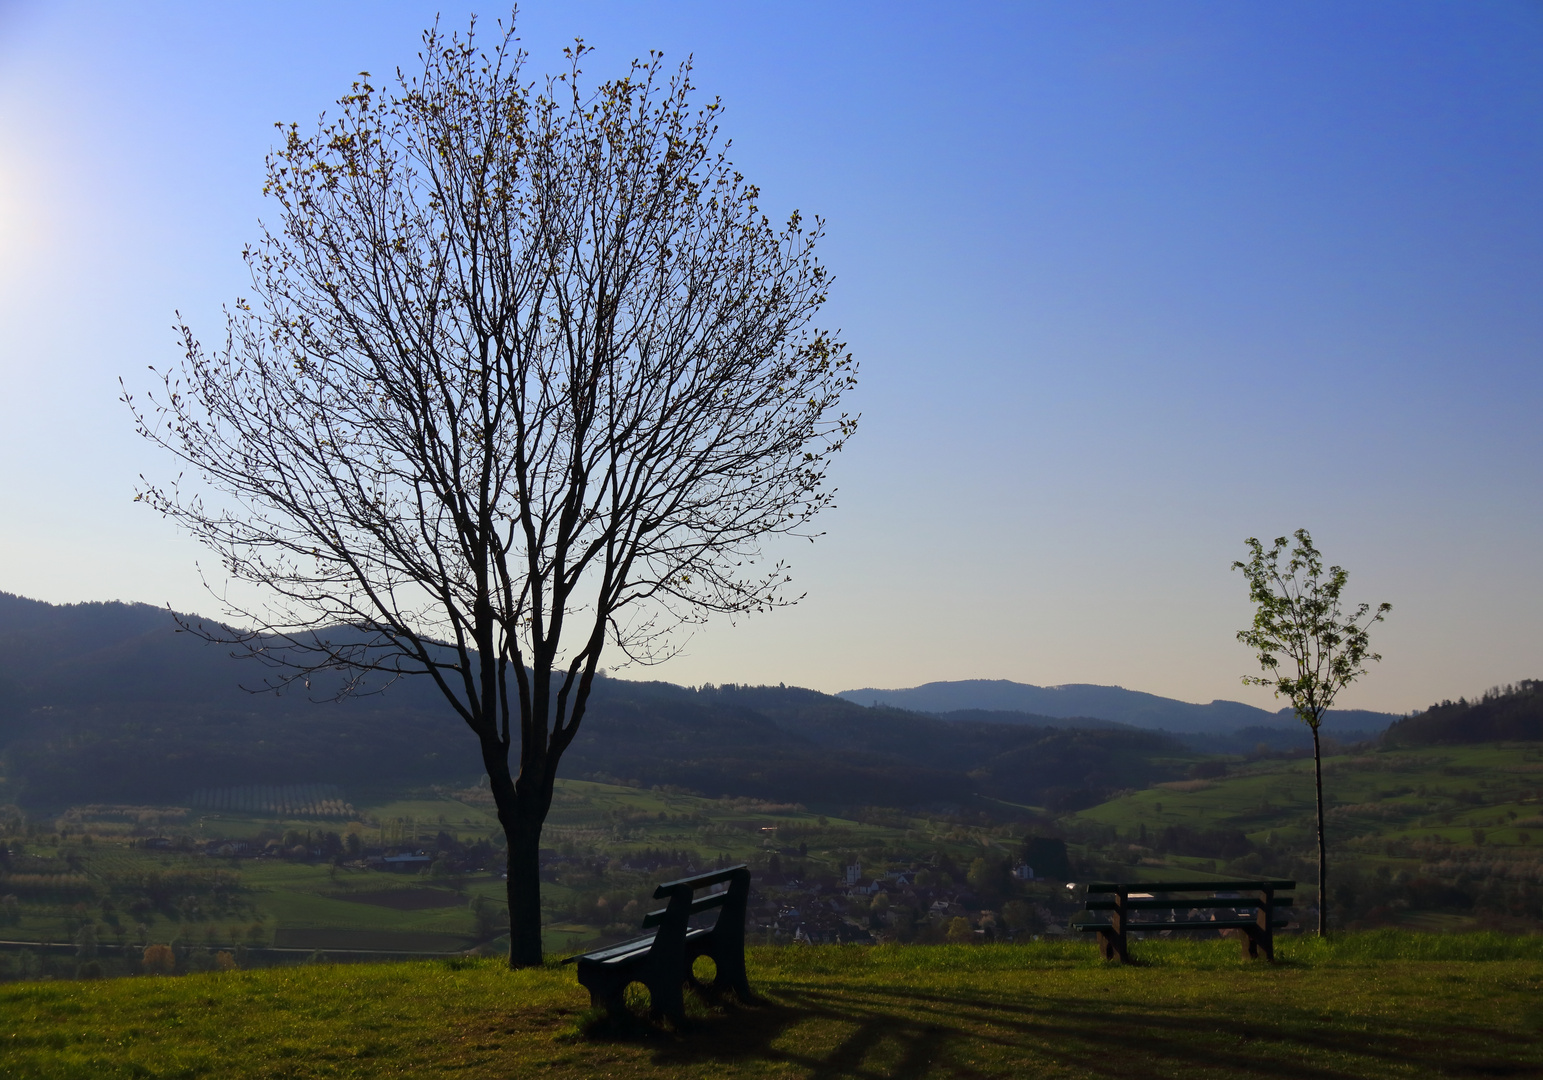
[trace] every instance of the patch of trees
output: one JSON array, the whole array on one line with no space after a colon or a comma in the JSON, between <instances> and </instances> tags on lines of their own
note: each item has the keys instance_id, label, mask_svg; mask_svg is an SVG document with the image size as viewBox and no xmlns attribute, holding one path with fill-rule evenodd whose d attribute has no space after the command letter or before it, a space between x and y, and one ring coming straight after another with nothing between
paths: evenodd
<instances>
[{"instance_id":1,"label":"patch of trees","mask_svg":"<svg viewBox=\"0 0 1543 1080\"><path fill-rule=\"evenodd\" d=\"M1072 876L1066 843L1063 839L1032 835L1025 838L1021 851L1023 862L1031 868L1037 878L1068 882Z\"/></svg>"},{"instance_id":2,"label":"patch of trees","mask_svg":"<svg viewBox=\"0 0 1543 1080\"><path fill-rule=\"evenodd\" d=\"M1463 870L1444 874L1440 868L1427 865L1416 871L1389 872L1385 866L1369 871L1351 866L1344 870L1331 890L1329 907L1332 923L1345 928L1371 927L1398 923L1411 913L1436 913L1474 917L1482 924L1512 928L1543 925L1543 883L1532 877L1513 877L1481 866L1474 872Z\"/></svg>"},{"instance_id":3,"label":"patch of trees","mask_svg":"<svg viewBox=\"0 0 1543 1080\"><path fill-rule=\"evenodd\" d=\"M1196 828L1181 824L1173 824L1155 832L1151 839L1151 845L1158 853L1224 860L1238 859L1256 851L1255 846L1241 830Z\"/></svg>"},{"instance_id":4,"label":"patch of trees","mask_svg":"<svg viewBox=\"0 0 1543 1080\"><path fill-rule=\"evenodd\" d=\"M1384 745L1395 747L1464 744L1498 741L1543 741L1543 680L1523 680L1515 684L1492 688L1476 700L1459 699L1455 702L1448 700L1434 704L1425 711L1392 724L1384 736Z\"/></svg>"}]
</instances>

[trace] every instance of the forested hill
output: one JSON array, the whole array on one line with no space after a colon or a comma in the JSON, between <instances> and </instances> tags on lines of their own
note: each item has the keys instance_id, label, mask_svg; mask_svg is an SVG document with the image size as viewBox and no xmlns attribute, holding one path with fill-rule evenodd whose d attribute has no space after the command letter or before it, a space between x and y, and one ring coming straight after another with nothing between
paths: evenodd
<instances>
[{"instance_id":1,"label":"forested hill","mask_svg":"<svg viewBox=\"0 0 1543 1080\"><path fill-rule=\"evenodd\" d=\"M1476 700L1444 701L1391 726L1385 737L1387 744L1398 746L1421 746L1502 741L1543 741L1543 680L1523 680L1515 685L1492 690Z\"/></svg>"},{"instance_id":2,"label":"forested hill","mask_svg":"<svg viewBox=\"0 0 1543 1080\"><path fill-rule=\"evenodd\" d=\"M179 630L168 612L144 606L109 603L58 607L0 593L0 799L33 804L177 801L198 788L254 783L335 782L352 791L410 784L471 782L482 772L474 740L425 679L404 680L382 695L341 702L315 702L300 694L248 694L239 684L261 681L263 670ZM1108 791L1179 777L1195 754L1167 736L1106 724L1014 715L1010 724L968 715L951 720L888 708L868 708L812 691L781 687L697 689L603 678L598 683L584 727L563 761L562 775L676 785L712 795L736 795L828 805L957 803L981 796L1062 808L1089 803Z\"/></svg>"},{"instance_id":3,"label":"forested hill","mask_svg":"<svg viewBox=\"0 0 1543 1080\"><path fill-rule=\"evenodd\" d=\"M1196 704L1114 686L1072 684L1045 687L1002 680L965 680L929 683L914 688L885 690L869 688L839 692L839 697L863 705L882 705L938 714L968 710L1025 712L1054 718L1095 717L1141 728L1179 732L1224 734L1240 729L1279 726L1295 727L1300 723L1289 708L1273 712L1238 702L1222 700ZM1330 710L1323 728L1330 733L1379 732L1398 717L1364 710Z\"/></svg>"}]
</instances>

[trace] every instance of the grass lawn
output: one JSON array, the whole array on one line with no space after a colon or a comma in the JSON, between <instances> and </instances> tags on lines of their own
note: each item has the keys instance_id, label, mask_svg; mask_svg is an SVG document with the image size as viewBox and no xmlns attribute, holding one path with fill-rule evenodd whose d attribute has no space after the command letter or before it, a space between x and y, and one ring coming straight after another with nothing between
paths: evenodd
<instances>
[{"instance_id":1,"label":"grass lawn","mask_svg":"<svg viewBox=\"0 0 1543 1080\"><path fill-rule=\"evenodd\" d=\"M746 1076L751 1077L1404 1077L1466 1075L1543 1076L1543 938L1376 933L1322 945L1310 940L1282 942L1276 966L1239 961L1232 942L1140 942L1138 966L1105 966L1085 942L1007 946L752 949L750 975L763 1003L716 1011L697 1004L686 1030L622 1038L585 1036L578 1029L588 999L567 967L511 973L493 961L309 967L157 979L0 985L0 1074L9 1077L516 1077Z\"/></svg>"}]
</instances>

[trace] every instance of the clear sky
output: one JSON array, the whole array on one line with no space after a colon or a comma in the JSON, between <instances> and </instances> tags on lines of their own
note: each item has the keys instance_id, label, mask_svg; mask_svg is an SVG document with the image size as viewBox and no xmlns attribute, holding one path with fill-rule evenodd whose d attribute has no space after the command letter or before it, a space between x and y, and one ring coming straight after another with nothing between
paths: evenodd
<instances>
[{"instance_id":1,"label":"clear sky","mask_svg":"<svg viewBox=\"0 0 1543 1080\"><path fill-rule=\"evenodd\" d=\"M1351 596L1395 605L1374 641L1387 658L1343 703L1400 712L1543 671L1543 6L1535 2L1442 3L617 3L541 0L523 5L518 21L536 71L558 70L562 44L580 35L599 49L587 71L606 78L652 47L695 60L698 86L724 100L733 157L774 210L824 214L830 225L823 256L838 278L827 314L862 359L861 430L834 469L841 496L821 542L789 549L807 599L794 610L701 628L656 676L679 682L785 682L828 690L989 676L1036 683L1109 682L1199 702L1222 696L1272 706L1268 693L1238 686L1251 658L1233 637L1249 616L1242 581L1227 569L1247 538L1309 527L1326 556L1351 570ZM56 602L120 598L213 612L195 569L201 550L131 499L137 473L166 477L175 466L136 441L116 388L176 359L175 310L216 340L220 304L246 292L240 249L264 212L260 173L275 121L312 121L359 73L410 63L435 5L406 3L0 3L0 589ZM462 27L470 8L444 4L444 23Z\"/></svg>"}]
</instances>

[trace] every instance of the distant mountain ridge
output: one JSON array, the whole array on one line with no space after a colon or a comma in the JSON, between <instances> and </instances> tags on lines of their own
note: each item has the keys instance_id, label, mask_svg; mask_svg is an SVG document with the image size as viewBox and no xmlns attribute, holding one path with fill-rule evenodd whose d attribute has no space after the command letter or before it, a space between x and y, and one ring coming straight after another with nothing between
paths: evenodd
<instances>
[{"instance_id":1,"label":"distant mountain ridge","mask_svg":"<svg viewBox=\"0 0 1543 1080\"><path fill-rule=\"evenodd\" d=\"M426 678L406 678L377 696L316 702L298 687L285 695L244 693L239 685L261 683L266 670L179 629L170 612L144 605L99 603L58 606L0 593L0 802L54 808L82 802L143 803L183 801L198 789L263 784L329 783L352 794L436 783L470 784L483 771L475 740ZM1170 736L1099 722L1063 722L1044 717L937 716L895 709L865 708L817 691L782 686L697 688L606 678L597 680L586 719L562 761L561 777L670 785L700 792L832 806L965 805L981 798L1061 810L1094 804L1113 790L1182 778L1192 751Z\"/></svg>"},{"instance_id":2,"label":"distant mountain ridge","mask_svg":"<svg viewBox=\"0 0 1543 1080\"><path fill-rule=\"evenodd\" d=\"M1057 719L1082 718L1105 720L1134 727L1182 733L1225 734L1244 728L1292 725L1298 722L1289 707L1275 713L1239 702L1220 700L1201 705L1114 686L1075 684L1045 687L1003 680L938 681L907 689L861 689L842 691L835 696L865 706L879 705L935 714L969 711L1029 713ZM1380 731L1401 718L1397 715L1363 710L1331 710L1324 723L1325 732Z\"/></svg>"},{"instance_id":3,"label":"distant mountain ridge","mask_svg":"<svg viewBox=\"0 0 1543 1080\"><path fill-rule=\"evenodd\" d=\"M351 793L474 780L483 771L474 740L427 679L408 677L378 696L315 703L300 689L283 695L244 693L239 684L261 683L266 670L179 629L170 612L144 605L99 603L57 606L0 593L0 803L55 807L84 802L176 802L203 788L266 784L329 783ZM1183 778L1196 755L1300 744L1304 731L1278 722L1267 732L1174 736L1130 724L1096 698L1051 695L1048 709L950 709L937 712L868 704L790 686L689 687L609 678L598 680L583 727L562 761L560 776L675 786L704 793L833 806L967 805L982 799L1060 811L1094 804L1112 791ZM1111 699L1204 708L1116 689ZM1247 719L1263 712L1235 705Z\"/></svg>"}]
</instances>

